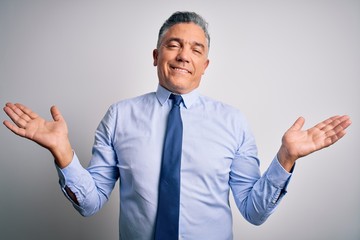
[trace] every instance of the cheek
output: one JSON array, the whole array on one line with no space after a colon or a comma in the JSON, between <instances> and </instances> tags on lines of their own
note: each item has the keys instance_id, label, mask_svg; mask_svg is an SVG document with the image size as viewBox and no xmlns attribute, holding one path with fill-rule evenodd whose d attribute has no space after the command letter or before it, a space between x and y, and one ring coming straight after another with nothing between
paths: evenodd
<instances>
[{"instance_id":1,"label":"cheek","mask_svg":"<svg viewBox=\"0 0 360 240\"><path fill-rule=\"evenodd\" d=\"M205 62L202 62L201 69L201 74L203 75L205 72L209 63L207 59Z\"/></svg>"},{"instance_id":2,"label":"cheek","mask_svg":"<svg viewBox=\"0 0 360 240\"><path fill-rule=\"evenodd\" d=\"M197 75L203 75L205 71L206 67L205 69L204 64L198 64L197 69Z\"/></svg>"}]
</instances>

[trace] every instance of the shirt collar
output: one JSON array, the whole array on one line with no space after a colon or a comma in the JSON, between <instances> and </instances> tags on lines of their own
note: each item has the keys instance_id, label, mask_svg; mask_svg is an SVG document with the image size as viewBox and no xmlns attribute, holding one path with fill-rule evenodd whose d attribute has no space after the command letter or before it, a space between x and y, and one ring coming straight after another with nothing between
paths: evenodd
<instances>
[{"instance_id":1,"label":"shirt collar","mask_svg":"<svg viewBox=\"0 0 360 240\"><path fill-rule=\"evenodd\" d=\"M196 101L199 96L197 89L194 90L186 94L182 94L183 102L184 105L186 109L190 108L192 104ZM163 87L159 84L156 92L156 96L158 100L161 105L165 104L165 103L169 98L172 92L169 91Z\"/></svg>"}]
</instances>

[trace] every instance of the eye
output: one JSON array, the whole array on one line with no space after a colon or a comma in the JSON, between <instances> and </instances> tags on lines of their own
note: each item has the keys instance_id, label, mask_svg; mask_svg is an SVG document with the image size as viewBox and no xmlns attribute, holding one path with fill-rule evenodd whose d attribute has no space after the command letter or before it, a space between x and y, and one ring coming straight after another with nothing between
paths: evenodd
<instances>
[{"instance_id":1,"label":"eye","mask_svg":"<svg viewBox=\"0 0 360 240\"><path fill-rule=\"evenodd\" d=\"M194 48L193 51L194 52L197 54L201 55L202 53L202 49L198 48Z\"/></svg>"},{"instance_id":2,"label":"eye","mask_svg":"<svg viewBox=\"0 0 360 240\"><path fill-rule=\"evenodd\" d=\"M170 41L167 45L166 43L166 47L170 49L175 49L180 48L180 44L179 43L174 41Z\"/></svg>"}]
</instances>

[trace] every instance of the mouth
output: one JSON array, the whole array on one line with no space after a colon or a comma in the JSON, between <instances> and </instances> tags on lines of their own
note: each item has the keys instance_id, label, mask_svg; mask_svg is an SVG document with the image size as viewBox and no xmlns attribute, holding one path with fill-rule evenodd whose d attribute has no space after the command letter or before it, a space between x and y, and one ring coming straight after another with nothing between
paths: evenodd
<instances>
[{"instance_id":1,"label":"mouth","mask_svg":"<svg viewBox=\"0 0 360 240\"><path fill-rule=\"evenodd\" d=\"M170 68L175 71L181 73L187 73L191 74L191 71L185 68L175 66L171 66L170 64Z\"/></svg>"}]
</instances>

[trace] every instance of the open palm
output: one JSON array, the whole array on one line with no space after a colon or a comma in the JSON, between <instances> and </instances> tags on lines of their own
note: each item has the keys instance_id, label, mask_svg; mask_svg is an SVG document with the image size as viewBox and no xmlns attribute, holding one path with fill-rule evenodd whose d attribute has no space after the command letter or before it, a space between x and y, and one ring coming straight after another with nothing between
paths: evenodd
<instances>
[{"instance_id":1,"label":"open palm","mask_svg":"<svg viewBox=\"0 0 360 240\"><path fill-rule=\"evenodd\" d=\"M53 121L47 121L41 117L37 114L33 112L28 108L21 104L17 104L7 103L4 109L6 113L11 119L13 123L9 121L4 121L4 125L13 132L18 135L25 138L29 139L50 150L50 151L57 146L58 146L60 141L64 141L64 139L67 139L68 132L66 123L58 109L55 106L51 107L51 114L53 118Z\"/></svg>"},{"instance_id":2,"label":"open palm","mask_svg":"<svg viewBox=\"0 0 360 240\"><path fill-rule=\"evenodd\" d=\"M282 139L282 145L279 151L279 157L281 162L289 161L291 166L297 159L324 148L329 146L333 144L343 137L346 133L345 130L351 123L349 116L334 116L324 121L319 123L313 127L307 130L302 130L305 121L303 117L298 118L292 126L285 133Z\"/></svg>"}]
</instances>

